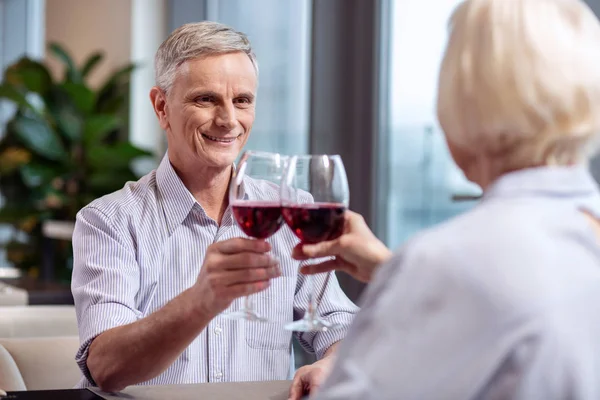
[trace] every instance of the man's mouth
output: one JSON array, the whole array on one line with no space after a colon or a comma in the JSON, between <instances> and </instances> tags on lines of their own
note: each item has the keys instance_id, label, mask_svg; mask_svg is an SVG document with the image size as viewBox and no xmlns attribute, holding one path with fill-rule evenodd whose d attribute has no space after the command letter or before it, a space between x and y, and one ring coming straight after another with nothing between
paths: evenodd
<instances>
[{"instance_id":1,"label":"man's mouth","mask_svg":"<svg viewBox=\"0 0 600 400\"><path fill-rule=\"evenodd\" d=\"M207 139L215 142L226 143L231 143L236 140L239 135L235 137L216 137L204 134L203 132L202 135L205 139Z\"/></svg>"}]
</instances>

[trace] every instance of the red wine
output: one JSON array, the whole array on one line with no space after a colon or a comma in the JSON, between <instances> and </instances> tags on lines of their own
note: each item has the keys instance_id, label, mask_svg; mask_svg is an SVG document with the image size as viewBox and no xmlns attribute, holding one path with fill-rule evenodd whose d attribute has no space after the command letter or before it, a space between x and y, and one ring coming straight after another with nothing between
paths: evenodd
<instances>
[{"instance_id":1,"label":"red wine","mask_svg":"<svg viewBox=\"0 0 600 400\"><path fill-rule=\"evenodd\" d=\"M232 205L232 211L235 219L242 230L247 235L259 239L264 239L269 237L275 233L281 226L283 221L281 213L281 208L279 203L247 202Z\"/></svg>"},{"instance_id":2,"label":"red wine","mask_svg":"<svg viewBox=\"0 0 600 400\"><path fill-rule=\"evenodd\" d=\"M290 206L286 206L282 208L283 217L288 225L299 239L304 243L312 244L335 239L339 237L343 233L344 223L344 213L346 208L343 204L321 203L306 204Z\"/></svg>"}]
</instances>

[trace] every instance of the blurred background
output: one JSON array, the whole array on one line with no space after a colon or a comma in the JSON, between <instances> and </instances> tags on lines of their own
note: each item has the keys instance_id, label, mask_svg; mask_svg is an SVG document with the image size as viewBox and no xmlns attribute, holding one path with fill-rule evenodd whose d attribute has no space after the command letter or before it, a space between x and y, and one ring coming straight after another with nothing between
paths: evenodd
<instances>
[{"instance_id":1,"label":"blurred background","mask_svg":"<svg viewBox=\"0 0 600 400\"><path fill-rule=\"evenodd\" d=\"M70 236L75 212L92 199L119 188L154 168L165 151L165 141L147 96L154 83L153 59L156 49L172 30L187 22L210 20L220 21L248 34L258 56L260 79L256 122L247 148L286 153L341 153L346 166L351 189L351 208L363 214L376 233L391 247L398 247L413 234L475 206L481 190L467 181L450 158L435 116L435 98L438 68L446 38L446 23L458 0L0 0L0 127L0 275L5 297L28 304L72 304L68 287L72 262ZM348 295L356 300L364 286L346 276L339 278ZM600 12L600 0L589 0L590 6ZM593 173L600 170L594 161Z\"/></svg>"},{"instance_id":2,"label":"blurred background","mask_svg":"<svg viewBox=\"0 0 600 400\"><path fill-rule=\"evenodd\" d=\"M450 159L435 119L434 100L437 70L446 36L445 24L457 0L402 1L321 0L0 0L0 66L3 72L0 113L4 135L0 155L0 192L4 194L1 235L0 268L15 267L24 275L46 281L68 281L70 274L68 244L62 250L57 242L69 237L69 225L77 210L93 198L121 187L127 181L152 170L165 151L165 141L148 100L148 91L154 85L153 56L158 46L173 29L184 23L208 19L223 22L249 35L261 66L256 122L247 148L281 152L287 154L314 152L340 153L344 157L351 185L351 207L362 213L389 245L395 248L415 232L470 207L469 196L478 195L478 189L469 185ZM55 118L41 124L12 92L26 93L30 102L51 109ZM357 296L362 286L348 280L345 285L353 297Z\"/></svg>"}]
</instances>

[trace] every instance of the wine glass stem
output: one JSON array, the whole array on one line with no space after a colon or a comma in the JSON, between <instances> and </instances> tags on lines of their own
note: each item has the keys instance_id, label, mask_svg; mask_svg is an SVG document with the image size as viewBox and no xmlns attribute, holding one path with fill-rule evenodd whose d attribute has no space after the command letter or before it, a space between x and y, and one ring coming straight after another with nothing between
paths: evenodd
<instances>
[{"instance_id":1,"label":"wine glass stem","mask_svg":"<svg viewBox=\"0 0 600 400\"><path fill-rule=\"evenodd\" d=\"M315 319L316 313L315 284L314 275L307 275L307 281L309 289L309 299L305 318L311 321Z\"/></svg>"},{"instance_id":2,"label":"wine glass stem","mask_svg":"<svg viewBox=\"0 0 600 400\"><path fill-rule=\"evenodd\" d=\"M244 309L246 312L250 311L254 311L253 302L251 298L251 296L246 296L244 300Z\"/></svg>"}]
</instances>

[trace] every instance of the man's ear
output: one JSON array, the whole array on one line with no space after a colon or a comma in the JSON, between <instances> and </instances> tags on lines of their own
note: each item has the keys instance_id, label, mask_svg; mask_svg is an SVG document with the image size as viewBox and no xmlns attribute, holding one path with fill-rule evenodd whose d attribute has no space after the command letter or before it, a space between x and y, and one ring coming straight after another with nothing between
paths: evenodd
<instances>
[{"instance_id":1,"label":"man's ear","mask_svg":"<svg viewBox=\"0 0 600 400\"><path fill-rule=\"evenodd\" d=\"M166 94L163 90L156 86L154 86L150 91L150 98L152 105L161 127L165 132L169 126L168 117L168 109L166 99Z\"/></svg>"}]
</instances>

